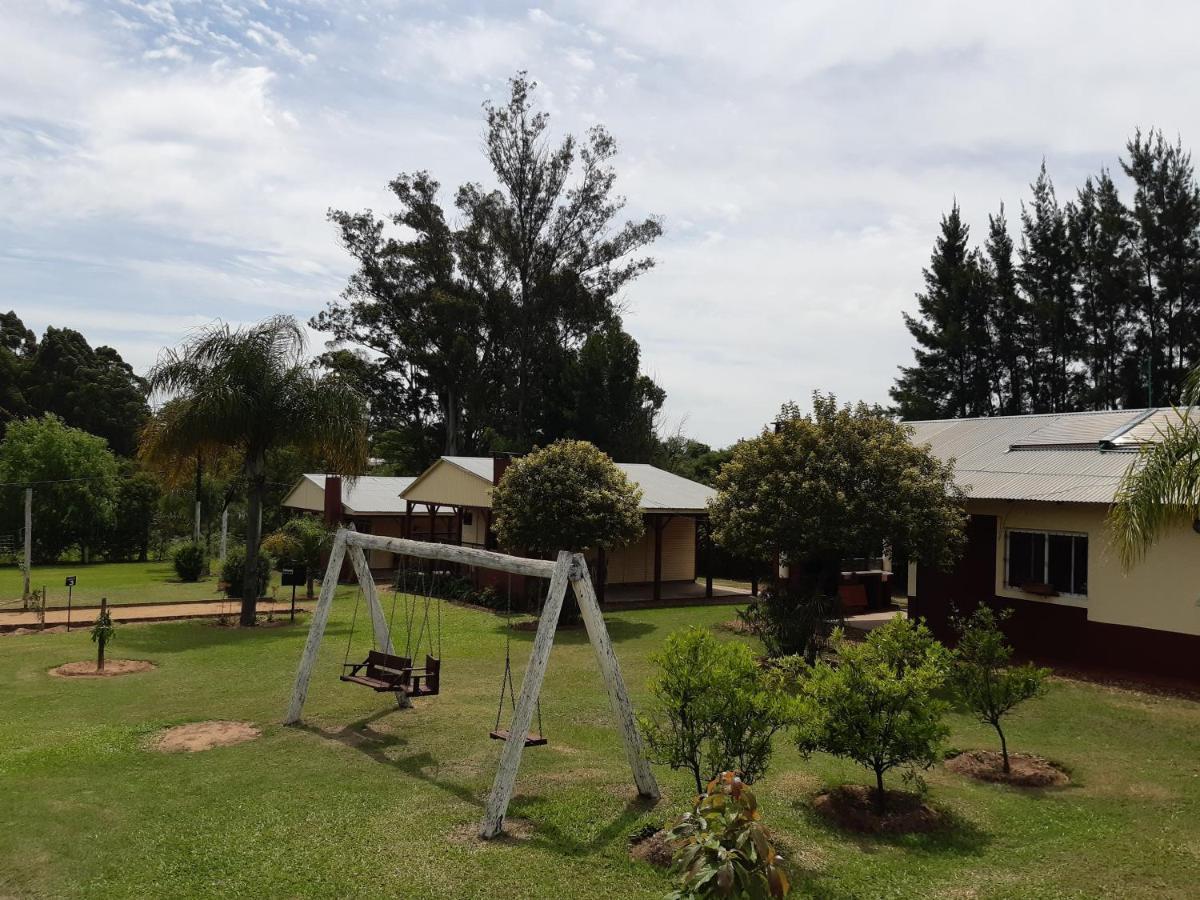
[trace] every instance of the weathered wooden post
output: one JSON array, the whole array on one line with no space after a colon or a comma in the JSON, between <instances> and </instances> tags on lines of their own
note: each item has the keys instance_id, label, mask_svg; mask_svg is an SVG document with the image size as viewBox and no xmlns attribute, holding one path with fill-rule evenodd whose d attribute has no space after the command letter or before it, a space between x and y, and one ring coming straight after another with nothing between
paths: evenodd
<instances>
[{"instance_id":1,"label":"weathered wooden post","mask_svg":"<svg viewBox=\"0 0 1200 900\"><path fill-rule=\"evenodd\" d=\"M25 489L24 502L24 550L23 573L23 608L27 609L31 588L32 524L32 499L33 491L31 486Z\"/></svg>"}]
</instances>

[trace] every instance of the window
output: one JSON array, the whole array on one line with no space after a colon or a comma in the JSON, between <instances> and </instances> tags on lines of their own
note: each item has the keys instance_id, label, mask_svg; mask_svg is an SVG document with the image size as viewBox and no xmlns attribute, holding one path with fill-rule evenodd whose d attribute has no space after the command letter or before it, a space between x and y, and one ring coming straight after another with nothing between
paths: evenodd
<instances>
[{"instance_id":1,"label":"window","mask_svg":"<svg viewBox=\"0 0 1200 900\"><path fill-rule=\"evenodd\" d=\"M1009 530L1007 535L1005 585L1024 589L1037 587L1044 589L1033 593L1045 592L1046 587L1060 594L1087 596L1088 537L1084 534Z\"/></svg>"},{"instance_id":2,"label":"window","mask_svg":"<svg viewBox=\"0 0 1200 900\"><path fill-rule=\"evenodd\" d=\"M462 513L462 524L469 527L473 525L473 512L468 510Z\"/></svg>"}]
</instances>

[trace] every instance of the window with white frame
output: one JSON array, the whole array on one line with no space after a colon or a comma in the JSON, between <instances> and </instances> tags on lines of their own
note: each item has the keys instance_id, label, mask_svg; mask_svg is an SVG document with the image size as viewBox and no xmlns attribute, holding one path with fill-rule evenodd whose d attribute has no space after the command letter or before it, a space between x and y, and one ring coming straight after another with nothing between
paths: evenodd
<instances>
[{"instance_id":1,"label":"window with white frame","mask_svg":"<svg viewBox=\"0 0 1200 900\"><path fill-rule=\"evenodd\" d=\"M1008 530L1006 536L1005 584L1009 586L1038 593L1047 593L1047 588L1057 593L1080 596L1087 596L1088 538L1086 534L1063 532Z\"/></svg>"}]
</instances>

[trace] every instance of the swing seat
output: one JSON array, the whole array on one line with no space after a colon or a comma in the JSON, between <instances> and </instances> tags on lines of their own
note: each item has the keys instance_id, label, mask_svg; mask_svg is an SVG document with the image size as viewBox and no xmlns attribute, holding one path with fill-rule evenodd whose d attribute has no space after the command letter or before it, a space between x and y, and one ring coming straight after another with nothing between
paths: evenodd
<instances>
[{"instance_id":1,"label":"swing seat","mask_svg":"<svg viewBox=\"0 0 1200 900\"><path fill-rule=\"evenodd\" d=\"M537 733L529 732L526 737L524 743L525 747L543 746L548 744L548 739ZM490 732L489 737L494 740L498 740L507 742L511 736L511 732L507 729L498 729Z\"/></svg>"},{"instance_id":2,"label":"swing seat","mask_svg":"<svg viewBox=\"0 0 1200 900\"><path fill-rule=\"evenodd\" d=\"M440 688L440 660L427 654L424 668L409 668L409 674L412 678L405 688L409 697L413 698L438 695Z\"/></svg>"},{"instance_id":3,"label":"swing seat","mask_svg":"<svg viewBox=\"0 0 1200 900\"><path fill-rule=\"evenodd\" d=\"M364 662L343 664L346 671L340 677L340 681L367 686L378 692L410 691L413 670L411 659L371 650Z\"/></svg>"}]
</instances>

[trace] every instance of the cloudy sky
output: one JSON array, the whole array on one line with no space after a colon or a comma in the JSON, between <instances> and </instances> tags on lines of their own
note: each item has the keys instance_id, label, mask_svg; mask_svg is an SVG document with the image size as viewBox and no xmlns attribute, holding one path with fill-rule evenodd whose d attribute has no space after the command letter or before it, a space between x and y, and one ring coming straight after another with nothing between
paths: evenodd
<instances>
[{"instance_id":1,"label":"cloudy sky","mask_svg":"<svg viewBox=\"0 0 1200 900\"><path fill-rule=\"evenodd\" d=\"M14 308L32 328L67 324L116 347L140 370L193 327L216 318L245 323L282 310L307 319L340 291L350 266L323 214L328 207L390 209L385 183L398 172L428 168L445 186L489 178L481 152L481 100L502 97L508 75L527 68L560 133L604 122L620 143L619 184L632 214L659 213L667 234L654 250L660 265L626 293L626 326L642 344L644 366L668 391L667 423L715 445L755 433L788 398L804 401L818 387L848 399L885 400L896 368L912 356L899 311L911 307L940 215L957 196L977 234L1002 199L1012 216L1044 156L1063 197L1099 166L1113 166L1133 127L1154 125L1190 144L1198 138L1200 5L1161 3L1143 7L1104 2L742 3L714 2L476 3L363 0L0 0L0 308Z\"/></svg>"}]
</instances>

